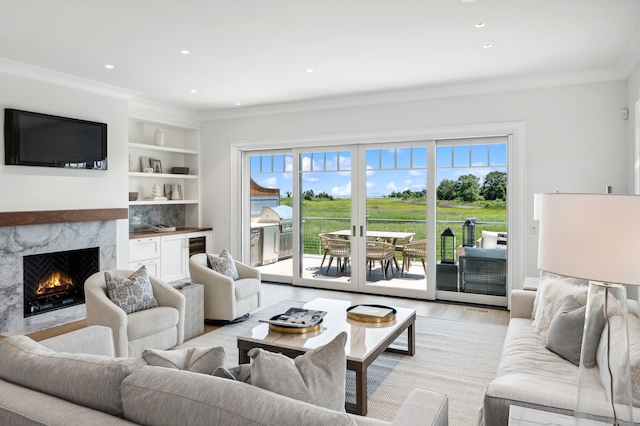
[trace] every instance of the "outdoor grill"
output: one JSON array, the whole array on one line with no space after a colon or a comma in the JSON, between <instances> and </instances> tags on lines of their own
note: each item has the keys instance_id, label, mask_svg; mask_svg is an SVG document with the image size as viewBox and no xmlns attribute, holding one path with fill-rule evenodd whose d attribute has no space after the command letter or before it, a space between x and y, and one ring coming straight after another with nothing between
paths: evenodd
<instances>
[{"instance_id":1,"label":"outdoor grill","mask_svg":"<svg viewBox=\"0 0 640 426\"><path fill-rule=\"evenodd\" d=\"M271 223L277 225L277 229L279 234L279 247L276 251L278 260L292 257L292 244L293 212L292 207L282 205L273 207L264 207L263 206L258 223L265 224ZM268 263L269 256L265 257L265 252L273 250L269 238L263 238L263 264Z\"/></svg>"}]
</instances>

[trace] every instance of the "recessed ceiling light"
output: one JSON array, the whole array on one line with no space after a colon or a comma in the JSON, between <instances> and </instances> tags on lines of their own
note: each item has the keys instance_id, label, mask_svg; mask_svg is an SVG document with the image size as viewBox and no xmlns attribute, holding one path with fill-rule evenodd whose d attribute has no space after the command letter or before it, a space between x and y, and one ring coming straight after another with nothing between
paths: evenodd
<instances>
[{"instance_id":1,"label":"recessed ceiling light","mask_svg":"<svg viewBox=\"0 0 640 426\"><path fill-rule=\"evenodd\" d=\"M114 66L110 64L108 64L104 66L106 67L104 68L110 69L114 69Z\"/></svg>"},{"instance_id":2,"label":"recessed ceiling light","mask_svg":"<svg viewBox=\"0 0 640 426\"><path fill-rule=\"evenodd\" d=\"M235 103L235 106L240 106L243 104L239 103Z\"/></svg>"},{"instance_id":3,"label":"recessed ceiling light","mask_svg":"<svg viewBox=\"0 0 640 426\"><path fill-rule=\"evenodd\" d=\"M476 1L474 0L462 0L463 3L470 3Z\"/></svg>"},{"instance_id":4,"label":"recessed ceiling light","mask_svg":"<svg viewBox=\"0 0 640 426\"><path fill-rule=\"evenodd\" d=\"M197 93L197 90L195 89L191 89L190 92L193 93Z\"/></svg>"},{"instance_id":5,"label":"recessed ceiling light","mask_svg":"<svg viewBox=\"0 0 640 426\"><path fill-rule=\"evenodd\" d=\"M474 26L477 28L483 28L485 25L485 23L483 22L479 22Z\"/></svg>"},{"instance_id":6,"label":"recessed ceiling light","mask_svg":"<svg viewBox=\"0 0 640 426\"><path fill-rule=\"evenodd\" d=\"M486 44L485 45L484 43L483 48L487 49L492 47L492 44L488 43Z\"/></svg>"},{"instance_id":7,"label":"recessed ceiling light","mask_svg":"<svg viewBox=\"0 0 640 426\"><path fill-rule=\"evenodd\" d=\"M313 73L314 71L313 69L309 68L305 70L307 71L305 72L309 73Z\"/></svg>"},{"instance_id":8,"label":"recessed ceiling light","mask_svg":"<svg viewBox=\"0 0 640 426\"><path fill-rule=\"evenodd\" d=\"M185 49L180 51L182 52L181 53L185 55L191 54L190 53L190 51Z\"/></svg>"}]
</instances>

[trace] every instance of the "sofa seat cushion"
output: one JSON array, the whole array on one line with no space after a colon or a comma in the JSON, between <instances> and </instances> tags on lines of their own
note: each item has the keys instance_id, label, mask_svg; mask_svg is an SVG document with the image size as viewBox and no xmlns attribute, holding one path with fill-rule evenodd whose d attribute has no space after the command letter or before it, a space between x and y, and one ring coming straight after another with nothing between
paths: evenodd
<instances>
[{"instance_id":1,"label":"sofa seat cushion","mask_svg":"<svg viewBox=\"0 0 640 426\"><path fill-rule=\"evenodd\" d=\"M128 315L127 330L129 340L135 340L143 337L152 335L177 326L179 319L179 314L178 310L172 307L163 306L151 309L143 310Z\"/></svg>"},{"instance_id":2,"label":"sofa seat cushion","mask_svg":"<svg viewBox=\"0 0 640 426\"><path fill-rule=\"evenodd\" d=\"M141 358L113 358L100 355L74 354L54 351L45 347L25 336L13 336L0 341L0 378L42 392L91 408L113 415L123 416L120 388L121 384L126 376L145 365Z\"/></svg>"},{"instance_id":3,"label":"sofa seat cushion","mask_svg":"<svg viewBox=\"0 0 640 426\"><path fill-rule=\"evenodd\" d=\"M242 382L184 371L147 366L130 375L122 384L122 394L125 418L140 424L173 426L179 424L194 426L202 425L311 426L330 426L356 425L355 420L349 415L292 399Z\"/></svg>"},{"instance_id":4,"label":"sofa seat cushion","mask_svg":"<svg viewBox=\"0 0 640 426\"><path fill-rule=\"evenodd\" d=\"M171 350L145 349L142 354L142 357L149 365L195 372L203 374L213 374L219 367L223 367L225 363L225 351L223 347L191 347Z\"/></svg>"},{"instance_id":5,"label":"sofa seat cushion","mask_svg":"<svg viewBox=\"0 0 640 426\"><path fill-rule=\"evenodd\" d=\"M260 292L260 280L253 278L246 278L235 281L235 296L237 300L243 300L253 296Z\"/></svg>"},{"instance_id":6,"label":"sofa seat cushion","mask_svg":"<svg viewBox=\"0 0 640 426\"><path fill-rule=\"evenodd\" d=\"M533 330L531 319L513 318L510 322L504 344L501 358L497 372L498 377L514 374L526 375L556 380L577 386L579 367L571 363L544 347L544 342L540 335ZM593 369L588 377L588 383L601 386L601 382L597 370Z\"/></svg>"}]
</instances>

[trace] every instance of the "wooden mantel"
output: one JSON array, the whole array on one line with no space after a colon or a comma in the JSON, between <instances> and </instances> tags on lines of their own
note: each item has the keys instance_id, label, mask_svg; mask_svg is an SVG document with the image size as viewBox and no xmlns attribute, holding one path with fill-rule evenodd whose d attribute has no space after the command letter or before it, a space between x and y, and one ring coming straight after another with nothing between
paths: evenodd
<instances>
[{"instance_id":1,"label":"wooden mantel","mask_svg":"<svg viewBox=\"0 0 640 426\"><path fill-rule=\"evenodd\" d=\"M105 209L58 210L48 211L7 212L0 212L0 227L42 224L46 224L74 222L104 221L128 218L128 208L107 208Z\"/></svg>"}]
</instances>

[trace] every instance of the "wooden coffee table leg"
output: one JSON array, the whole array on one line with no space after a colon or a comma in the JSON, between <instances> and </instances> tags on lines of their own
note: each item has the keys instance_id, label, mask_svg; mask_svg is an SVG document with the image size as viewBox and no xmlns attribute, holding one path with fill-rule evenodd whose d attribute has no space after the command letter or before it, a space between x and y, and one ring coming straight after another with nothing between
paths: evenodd
<instances>
[{"instance_id":1,"label":"wooden coffee table leg","mask_svg":"<svg viewBox=\"0 0 640 426\"><path fill-rule=\"evenodd\" d=\"M407 330L408 334L407 338L408 342L407 355L413 356L415 353L415 337L414 322L411 322Z\"/></svg>"},{"instance_id":2,"label":"wooden coffee table leg","mask_svg":"<svg viewBox=\"0 0 640 426\"><path fill-rule=\"evenodd\" d=\"M250 363L250 359L248 355L248 351L244 349L240 348L239 349L239 364L246 364Z\"/></svg>"},{"instance_id":3,"label":"wooden coffee table leg","mask_svg":"<svg viewBox=\"0 0 640 426\"><path fill-rule=\"evenodd\" d=\"M367 376L367 371L366 367L362 369L355 372L356 378L356 402L355 413L362 416L366 416L367 412L367 391L368 387Z\"/></svg>"}]
</instances>

